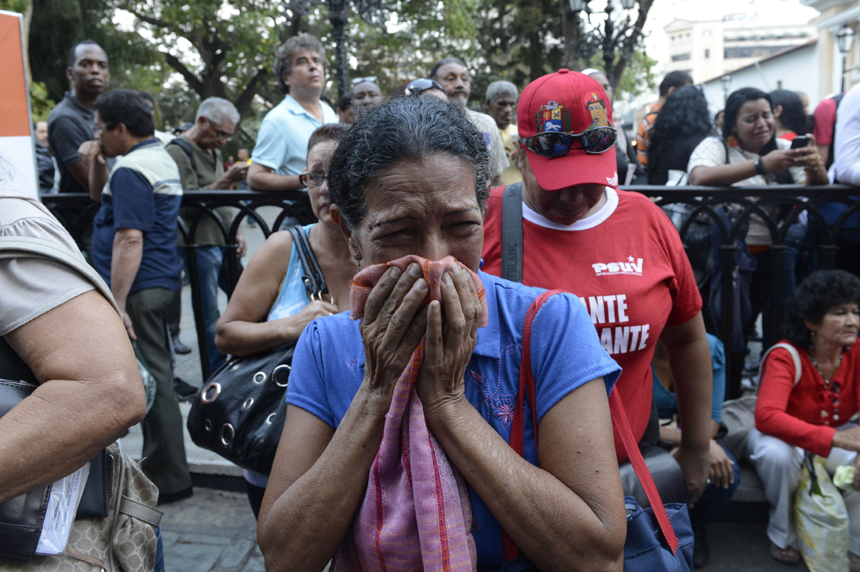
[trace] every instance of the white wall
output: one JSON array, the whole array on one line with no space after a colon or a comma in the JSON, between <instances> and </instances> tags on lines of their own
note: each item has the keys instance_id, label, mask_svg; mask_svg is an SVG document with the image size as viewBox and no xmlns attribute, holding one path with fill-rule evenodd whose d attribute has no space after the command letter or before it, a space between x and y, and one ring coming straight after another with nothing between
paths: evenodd
<instances>
[{"instance_id":1,"label":"white wall","mask_svg":"<svg viewBox=\"0 0 860 572\"><path fill-rule=\"evenodd\" d=\"M754 87L766 92L778 89L778 82L782 81L782 88L806 93L810 99L810 113L819 102L819 80L817 43L793 51L785 55L770 59L760 63L760 67L752 66L728 73L732 79L729 93L743 87ZM719 78L715 78L703 84L704 92L713 113L724 108L724 92Z\"/></svg>"}]
</instances>

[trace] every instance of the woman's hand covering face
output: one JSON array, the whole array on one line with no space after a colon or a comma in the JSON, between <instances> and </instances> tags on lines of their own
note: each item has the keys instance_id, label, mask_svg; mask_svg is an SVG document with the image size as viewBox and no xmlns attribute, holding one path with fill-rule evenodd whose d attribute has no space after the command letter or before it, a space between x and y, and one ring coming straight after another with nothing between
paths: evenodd
<instances>
[{"instance_id":1,"label":"woman's hand covering face","mask_svg":"<svg viewBox=\"0 0 860 572\"><path fill-rule=\"evenodd\" d=\"M395 267L389 268L372 290L365 305L360 327L365 353L365 381L369 389L390 401L395 386L427 328L427 313L424 304L429 288L419 265L414 263L404 273Z\"/></svg>"},{"instance_id":2,"label":"woman's hand covering face","mask_svg":"<svg viewBox=\"0 0 860 572\"><path fill-rule=\"evenodd\" d=\"M483 307L473 282L466 272L454 267L454 271L445 274L442 283L442 300L430 302L427 311L426 342L423 360L416 383L416 389L426 412L464 396L465 392L464 382L466 369L477 341L477 332L483 313Z\"/></svg>"}]
</instances>

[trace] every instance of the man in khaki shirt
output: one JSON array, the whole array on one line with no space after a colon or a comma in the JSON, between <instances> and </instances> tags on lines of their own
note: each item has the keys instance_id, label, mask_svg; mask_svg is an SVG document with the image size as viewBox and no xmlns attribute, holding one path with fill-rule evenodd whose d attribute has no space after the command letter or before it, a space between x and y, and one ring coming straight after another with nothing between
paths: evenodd
<instances>
[{"instance_id":1,"label":"man in khaki shirt","mask_svg":"<svg viewBox=\"0 0 860 572\"><path fill-rule=\"evenodd\" d=\"M203 101L199 107L194 125L180 136L168 143L166 149L178 166L183 190L229 190L233 184L245 180L248 169L247 163L235 163L225 173L220 148L231 139L240 119L239 113L231 102L221 98L211 97ZM210 366L213 371L224 362L224 357L217 349L214 342L217 321L220 316L217 304L217 294L226 245L223 234L217 223L210 217L204 215L190 241L198 245L196 249ZM233 218L232 210L228 207L222 207L214 210L222 219L228 230ZM182 208L181 215L189 230L198 211L194 208ZM246 247L240 230L236 237L239 245L239 256L243 255Z\"/></svg>"}]
</instances>

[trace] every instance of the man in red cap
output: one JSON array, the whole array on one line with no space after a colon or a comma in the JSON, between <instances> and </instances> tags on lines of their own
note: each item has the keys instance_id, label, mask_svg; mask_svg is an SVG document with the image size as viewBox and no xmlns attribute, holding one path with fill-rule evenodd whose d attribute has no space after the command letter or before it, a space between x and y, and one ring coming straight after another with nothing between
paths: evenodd
<instances>
[{"instance_id":1,"label":"man in red cap","mask_svg":"<svg viewBox=\"0 0 860 572\"><path fill-rule=\"evenodd\" d=\"M664 213L643 195L619 190L615 149L616 133L610 122L612 104L597 81L583 74L563 69L535 80L522 92L517 109L518 131L524 153L519 154L523 183L492 190L485 222L484 271L540 288L567 290L577 295L590 312L603 347L624 368L617 385L635 436L642 443L657 444L660 426L652 412L652 358L658 339L668 350L684 429L674 455L684 473L692 503L701 494L708 479L712 380L710 353L701 313L702 301L678 233ZM522 247L517 248L513 232L503 233L503 208L507 210L508 229L522 229ZM619 461L627 458L617 434L616 445Z\"/></svg>"}]
</instances>

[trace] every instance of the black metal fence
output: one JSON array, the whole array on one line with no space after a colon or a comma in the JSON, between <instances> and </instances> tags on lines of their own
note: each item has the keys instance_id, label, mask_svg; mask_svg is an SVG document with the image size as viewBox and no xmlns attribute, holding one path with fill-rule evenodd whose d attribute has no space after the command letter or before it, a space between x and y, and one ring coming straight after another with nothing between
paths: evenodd
<instances>
[{"instance_id":1,"label":"black metal fence","mask_svg":"<svg viewBox=\"0 0 860 572\"><path fill-rule=\"evenodd\" d=\"M764 334L766 340L775 341L781 339L784 308L784 263L789 229L807 212L808 228L814 229L814 240L806 240L806 246L814 258L814 268L828 269L833 267L840 235L845 229L850 216L860 212L860 188L844 185L813 187L798 185L778 185L766 187L669 187L631 186L624 189L645 194L662 207L669 205L689 205L679 231L689 252L691 241L687 240L694 225L709 224L721 272L719 276L719 305L723 310L711 328L726 346L727 372L737 371L735 360L743 358L730 351L736 335L734 308L736 303L737 251L743 248L743 239L751 217L755 215L763 221L772 239L771 293ZM196 238L201 221L207 217L215 221L226 243L224 271L229 296L238 281L241 269L236 237L241 221L252 217L266 238L288 218L305 225L315 220L305 192L298 191L271 193L258 193L250 191L192 191L184 193L182 205L191 209L190 224L180 219L179 226L186 253L203 379L208 378L210 371L196 254ZM44 195L43 202L67 228L78 242L86 247L93 216L99 207L84 194ZM829 224L819 210L820 204L829 202L843 203L849 207L833 224ZM271 229L257 212L260 207L278 207L280 211ZM225 206L237 208L238 212L229 227L214 209ZM741 395L740 377L729 376L726 397L733 398Z\"/></svg>"}]
</instances>

